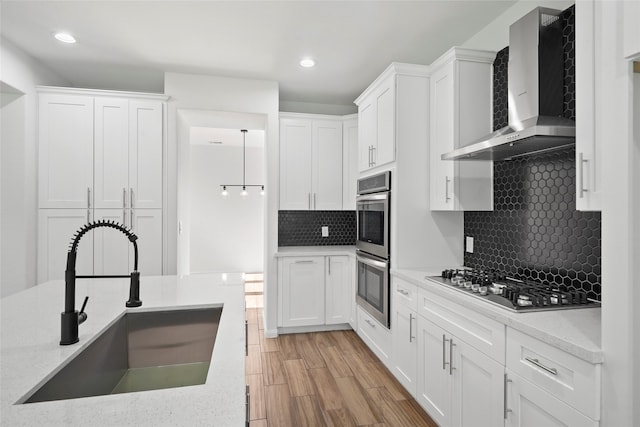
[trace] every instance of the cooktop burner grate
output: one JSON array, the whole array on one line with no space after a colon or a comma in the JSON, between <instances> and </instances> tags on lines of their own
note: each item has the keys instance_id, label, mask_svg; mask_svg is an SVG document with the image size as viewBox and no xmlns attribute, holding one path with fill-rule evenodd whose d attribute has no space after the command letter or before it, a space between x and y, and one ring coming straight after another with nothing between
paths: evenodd
<instances>
[{"instance_id":1,"label":"cooktop burner grate","mask_svg":"<svg viewBox=\"0 0 640 427\"><path fill-rule=\"evenodd\" d=\"M600 307L600 302L588 298L586 292L568 289L562 285L551 283L524 281L508 277L501 272L466 269L448 269L441 272L441 276L427 276L427 278L472 296L515 312L525 312Z\"/></svg>"}]
</instances>

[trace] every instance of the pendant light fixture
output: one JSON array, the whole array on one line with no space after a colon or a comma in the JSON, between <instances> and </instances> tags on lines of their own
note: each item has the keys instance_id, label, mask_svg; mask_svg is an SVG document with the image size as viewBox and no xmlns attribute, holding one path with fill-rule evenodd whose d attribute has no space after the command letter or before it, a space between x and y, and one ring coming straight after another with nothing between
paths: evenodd
<instances>
[{"instance_id":1,"label":"pendant light fixture","mask_svg":"<svg viewBox=\"0 0 640 427\"><path fill-rule=\"evenodd\" d=\"M264 196L264 184L246 184L246 133L249 132L245 129L241 129L243 136L243 177L242 184L221 184L222 190L221 195L226 198L229 194L227 187L242 187L240 194L242 197L246 197L248 195L247 188L250 187L261 187L260 195Z\"/></svg>"}]
</instances>

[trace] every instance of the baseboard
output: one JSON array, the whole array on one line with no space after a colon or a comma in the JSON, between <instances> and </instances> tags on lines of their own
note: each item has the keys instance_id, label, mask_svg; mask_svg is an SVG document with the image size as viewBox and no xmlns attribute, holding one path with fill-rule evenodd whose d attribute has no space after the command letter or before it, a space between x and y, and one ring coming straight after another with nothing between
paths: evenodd
<instances>
[{"instance_id":1,"label":"baseboard","mask_svg":"<svg viewBox=\"0 0 640 427\"><path fill-rule=\"evenodd\" d=\"M352 330L351 326L347 323L341 323L343 324L323 325L309 326L287 327L279 327L276 333L281 334L304 333L309 332L318 332L340 330Z\"/></svg>"}]
</instances>

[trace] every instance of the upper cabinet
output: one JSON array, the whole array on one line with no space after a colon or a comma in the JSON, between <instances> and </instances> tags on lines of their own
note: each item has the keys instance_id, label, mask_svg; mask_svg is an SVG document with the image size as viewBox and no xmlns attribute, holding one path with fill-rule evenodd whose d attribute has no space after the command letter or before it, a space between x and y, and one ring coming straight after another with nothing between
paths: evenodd
<instances>
[{"instance_id":1,"label":"upper cabinet","mask_svg":"<svg viewBox=\"0 0 640 427\"><path fill-rule=\"evenodd\" d=\"M342 120L325 116L289 113L280 115L280 210L341 210L343 206L343 133Z\"/></svg>"},{"instance_id":2,"label":"upper cabinet","mask_svg":"<svg viewBox=\"0 0 640 427\"><path fill-rule=\"evenodd\" d=\"M601 98L602 94L597 91L602 90L607 86L598 80L598 68L603 65L596 59L601 55L600 50L606 47L596 44L602 29L598 22L598 5L592 0L576 2L575 9L575 48L576 74L575 78L576 92L576 209L586 211L601 211L601 199L602 184L600 159L602 142L599 137L599 127L597 119L598 113L598 105L602 105Z\"/></svg>"},{"instance_id":3,"label":"upper cabinet","mask_svg":"<svg viewBox=\"0 0 640 427\"><path fill-rule=\"evenodd\" d=\"M358 107L359 131L358 137L359 145L359 159L358 164L360 172L395 161L395 98L396 76L393 69L387 69L355 102Z\"/></svg>"},{"instance_id":4,"label":"upper cabinet","mask_svg":"<svg viewBox=\"0 0 640 427\"><path fill-rule=\"evenodd\" d=\"M357 182L358 176L358 158L359 154L358 139L358 121L357 114L344 116L343 127L343 210L356 210L356 205Z\"/></svg>"},{"instance_id":5,"label":"upper cabinet","mask_svg":"<svg viewBox=\"0 0 640 427\"><path fill-rule=\"evenodd\" d=\"M430 210L458 211L471 210L493 210L493 163L489 161L451 161L441 160L442 154L464 146L491 132L492 102L492 66L495 56L494 52L471 50L454 47L437 60L431 65L430 98Z\"/></svg>"}]
</instances>

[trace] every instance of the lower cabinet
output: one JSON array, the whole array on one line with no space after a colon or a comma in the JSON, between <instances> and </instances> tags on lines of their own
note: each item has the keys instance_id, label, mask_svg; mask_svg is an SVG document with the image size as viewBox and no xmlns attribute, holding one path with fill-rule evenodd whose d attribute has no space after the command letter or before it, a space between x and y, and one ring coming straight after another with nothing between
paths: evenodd
<instances>
[{"instance_id":1,"label":"lower cabinet","mask_svg":"<svg viewBox=\"0 0 640 427\"><path fill-rule=\"evenodd\" d=\"M336 256L287 256L279 258L278 274L279 296L278 327L294 327L328 325L348 323L351 316L351 303L356 304L352 295L354 275L354 262L349 256L343 255Z\"/></svg>"},{"instance_id":2,"label":"lower cabinet","mask_svg":"<svg viewBox=\"0 0 640 427\"><path fill-rule=\"evenodd\" d=\"M506 427L536 427L541 426L556 427L595 427L600 426L598 422L589 418L568 405L532 383L507 369L506 418Z\"/></svg>"},{"instance_id":3,"label":"lower cabinet","mask_svg":"<svg viewBox=\"0 0 640 427\"><path fill-rule=\"evenodd\" d=\"M417 367L417 348L418 342L417 337L418 319L416 314L417 300L417 287L397 278L392 278L391 295L391 312L392 340L394 352L391 371L401 384L414 396L416 395Z\"/></svg>"},{"instance_id":4,"label":"lower cabinet","mask_svg":"<svg viewBox=\"0 0 640 427\"><path fill-rule=\"evenodd\" d=\"M440 426L485 426L489 427L503 425L504 366L495 361L429 320L419 316L418 321L418 359L417 400Z\"/></svg>"},{"instance_id":5,"label":"lower cabinet","mask_svg":"<svg viewBox=\"0 0 640 427\"><path fill-rule=\"evenodd\" d=\"M359 306L357 306L357 332L360 337L374 353L383 363L387 368L391 369L392 357L392 335L390 330L386 328Z\"/></svg>"}]
</instances>

